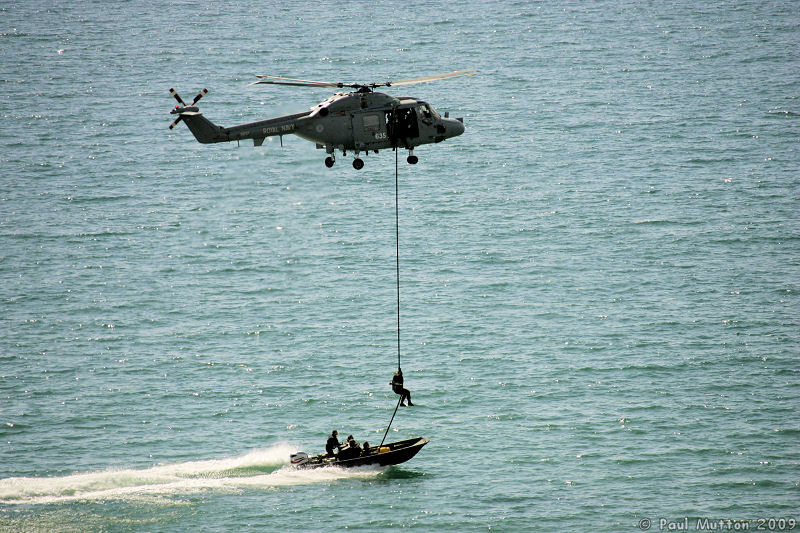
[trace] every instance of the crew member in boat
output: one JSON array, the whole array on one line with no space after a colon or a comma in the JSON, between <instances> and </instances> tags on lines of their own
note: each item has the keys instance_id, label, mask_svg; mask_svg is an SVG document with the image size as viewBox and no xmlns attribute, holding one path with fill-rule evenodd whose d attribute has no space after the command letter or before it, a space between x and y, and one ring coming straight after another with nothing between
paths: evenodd
<instances>
[{"instance_id":1,"label":"crew member in boat","mask_svg":"<svg viewBox=\"0 0 800 533\"><path fill-rule=\"evenodd\" d=\"M333 430L327 441L326 446L326 452L329 457L334 457L334 449L341 451L341 445L338 439L338 434L337 430Z\"/></svg>"},{"instance_id":2,"label":"crew member in boat","mask_svg":"<svg viewBox=\"0 0 800 533\"><path fill-rule=\"evenodd\" d=\"M352 435L349 435L346 441L346 445L343 447L338 455L338 459L341 460L356 458L361 456L361 448Z\"/></svg>"},{"instance_id":3,"label":"crew member in boat","mask_svg":"<svg viewBox=\"0 0 800 533\"><path fill-rule=\"evenodd\" d=\"M394 373L393 378L391 384L393 392L397 394L401 395L400 404L401 406L405 406L405 400L407 399L409 407L415 405L411 402L410 393L407 389L402 386L404 382L403 377L402 371L399 367L396 373Z\"/></svg>"}]
</instances>

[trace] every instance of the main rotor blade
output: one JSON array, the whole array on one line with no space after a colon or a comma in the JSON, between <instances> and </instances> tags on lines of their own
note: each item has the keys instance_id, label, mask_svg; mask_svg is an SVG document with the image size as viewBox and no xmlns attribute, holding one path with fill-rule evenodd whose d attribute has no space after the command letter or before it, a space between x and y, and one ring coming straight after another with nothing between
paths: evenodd
<instances>
[{"instance_id":1,"label":"main rotor blade","mask_svg":"<svg viewBox=\"0 0 800 533\"><path fill-rule=\"evenodd\" d=\"M254 75L258 78L266 78L280 80L317 84L329 84L336 83L326 81L310 80L298 79L285 77L264 75Z\"/></svg>"},{"instance_id":2,"label":"main rotor blade","mask_svg":"<svg viewBox=\"0 0 800 533\"><path fill-rule=\"evenodd\" d=\"M375 83L367 84L332 82L308 80L266 75L256 75L260 80L249 84L249 85L270 84L309 87L330 88L340 88L347 87L360 89L361 88L375 88L383 86L389 86L406 85L422 83L465 76L473 76L477 73L472 70L462 70L449 73L392 82Z\"/></svg>"},{"instance_id":3,"label":"main rotor blade","mask_svg":"<svg viewBox=\"0 0 800 533\"><path fill-rule=\"evenodd\" d=\"M255 76L262 79L248 85L265 84L271 84L297 86L310 87L326 87L331 88L342 87L345 85L340 83L319 81L296 79L283 77L262 75L257 75Z\"/></svg>"},{"instance_id":4,"label":"main rotor blade","mask_svg":"<svg viewBox=\"0 0 800 533\"><path fill-rule=\"evenodd\" d=\"M387 85L390 86L407 85L420 83L465 76L473 76L477 73L473 70L461 70L445 74L424 77L411 79L392 82L388 82Z\"/></svg>"},{"instance_id":5,"label":"main rotor blade","mask_svg":"<svg viewBox=\"0 0 800 533\"><path fill-rule=\"evenodd\" d=\"M322 83L316 84L312 83L290 82L282 81L264 80L260 80L255 82L250 83L249 85L265 84L286 85L291 86L310 87L329 88L342 87L343 85L332 83Z\"/></svg>"}]
</instances>

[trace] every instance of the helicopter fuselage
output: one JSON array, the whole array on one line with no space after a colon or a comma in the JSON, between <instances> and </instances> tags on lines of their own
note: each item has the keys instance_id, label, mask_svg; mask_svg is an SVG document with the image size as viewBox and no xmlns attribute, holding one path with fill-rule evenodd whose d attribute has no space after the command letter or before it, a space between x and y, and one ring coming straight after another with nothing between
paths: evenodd
<instances>
[{"instance_id":1,"label":"helicopter fuselage","mask_svg":"<svg viewBox=\"0 0 800 533\"><path fill-rule=\"evenodd\" d=\"M457 136L464 132L463 120L440 116L427 102L411 97L395 97L382 93L363 90L337 93L313 107L309 111L230 127L217 126L203 116L195 106L177 107L171 111L185 122L200 143L230 142L252 139L255 146L260 146L265 138L292 134L315 143L318 149L325 149L330 156L326 161L327 166L333 166L335 150L352 151L356 158L353 165L359 169L363 164L358 157L359 153L401 147L412 151L408 162L417 162L413 152L414 147L431 143L437 143L449 138Z\"/></svg>"}]
</instances>

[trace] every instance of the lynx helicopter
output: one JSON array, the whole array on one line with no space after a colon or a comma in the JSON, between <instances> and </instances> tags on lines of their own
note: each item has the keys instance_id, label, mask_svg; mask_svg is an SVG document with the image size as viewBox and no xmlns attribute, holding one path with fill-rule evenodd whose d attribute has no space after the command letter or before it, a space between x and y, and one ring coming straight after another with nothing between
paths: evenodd
<instances>
[{"instance_id":1,"label":"lynx helicopter","mask_svg":"<svg viewBox=\"0 0 800 533\"><path fill-rule=\"evenodd\" d=\"M173 88L169 90L178 103L170 113L178 116L168 128L173 129L180 121L184 122L200 143L228 142L252 139L255 146L261 146L265 138L278 136L282 139L284 135L293 134L315 143L318 149L326 149L325 165L329 168L335 164L335 150L340 150L346 157L348 149L354 154L353 167L360 170L365 165L359 154L384 149L403 147L409 151L407 162L415 165L418 161L413 148L424 144L437 143L464 133L463 118L450 119L448 112L442 117L426 102L412 97L395 97L372 90L384 86L389 87L421 83L464 76L473 76L475 71L463 70L444 74L392 82L363 84L324 82L272 76L256 75L260 80L249 85L269 84L319 88L353 88L353 92L338 92L305 112L223 128L213 123L201 114L196 104L208 91L204 88L188 106Z\"/></svg>"}]
</instances>

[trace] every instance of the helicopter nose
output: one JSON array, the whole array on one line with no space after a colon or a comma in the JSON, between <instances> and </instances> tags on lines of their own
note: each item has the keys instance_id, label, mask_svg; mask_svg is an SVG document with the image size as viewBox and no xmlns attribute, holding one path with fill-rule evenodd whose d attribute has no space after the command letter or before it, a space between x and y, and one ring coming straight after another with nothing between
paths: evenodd
<instances>
[{"instance_id":1,"label":"helicopter nose","mask_svg":"<svg viewBox=\"0 0 800 533\"><path fill-rule=\"evenodd\" d=\"M446 119L446 127L447 133L446 135L448 138L458 136L464 133L465 129L463 122L463 118L458 118L456 119Z\"/></svg>"}]
</instances>

